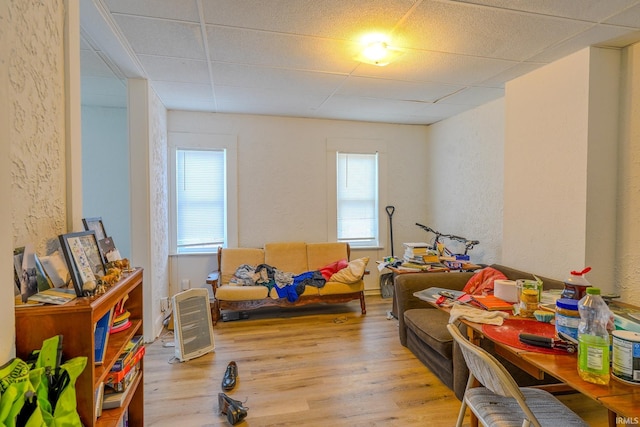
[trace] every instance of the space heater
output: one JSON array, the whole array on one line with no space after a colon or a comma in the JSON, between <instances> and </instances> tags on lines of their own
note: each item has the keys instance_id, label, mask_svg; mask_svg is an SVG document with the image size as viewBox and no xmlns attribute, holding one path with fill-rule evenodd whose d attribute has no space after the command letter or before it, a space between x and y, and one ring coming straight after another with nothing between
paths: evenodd
<instances>
[{"instance_id":1,"label":"space heater","mask_svg":"<svg viewBox=\"0 0 640 427\"><path fill-rule=\"evenodd\" d=\"M209 303L209 293L207 289L201 288L192 288L176 294L172 298L173 307L174 325L175 355L177 359L184 362L201 356L214 350L215 347L212 321Z\"/></svg>"}]
</instances>

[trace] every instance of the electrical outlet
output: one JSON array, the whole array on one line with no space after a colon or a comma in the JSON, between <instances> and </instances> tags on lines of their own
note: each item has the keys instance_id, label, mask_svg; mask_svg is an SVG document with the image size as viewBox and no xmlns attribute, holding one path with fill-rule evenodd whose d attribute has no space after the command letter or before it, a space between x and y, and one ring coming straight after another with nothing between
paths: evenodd
<instances>
[{"instance_id":1,"label":"electrical outlet","mask_svg":"<svg viewBox=\"0 0 640 427\"><path fill-rule=\"evenodd\" d=\"M168 310L168 297L162 297L160 302L161 302L160 308L163 313Z\"/></svg>"}]
</instances>

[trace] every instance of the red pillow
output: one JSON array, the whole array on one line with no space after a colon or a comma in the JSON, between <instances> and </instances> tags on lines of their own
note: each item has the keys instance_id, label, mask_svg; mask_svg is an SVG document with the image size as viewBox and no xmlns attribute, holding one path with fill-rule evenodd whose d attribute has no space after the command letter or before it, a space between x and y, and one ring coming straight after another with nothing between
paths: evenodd
<instances>
[{"instance_id":1,"label":"red pillow","mask_svg":"<svg viewBox=\"0 0 640 427\"><path fill-rule=\"evenodd\" d=\"M503 273L496 269L490 267L486 267L476 272L469 280L462 290L468 294L474 295L487 294L493 294L494 285L494 281L502 279L503 280L508 279Z\"/></svg>"},{"instance_id":2,"label":"red pillow","mask_svg":"<svg viewBox=\"0 0 640 427\"><path fill-rule=\"evenodd\" d=\"M346 259L342 259L323 267L319 270L326 281L330 280L331 276L340 270L347 267L348 263Z\"/></svg>"}]
</instances>

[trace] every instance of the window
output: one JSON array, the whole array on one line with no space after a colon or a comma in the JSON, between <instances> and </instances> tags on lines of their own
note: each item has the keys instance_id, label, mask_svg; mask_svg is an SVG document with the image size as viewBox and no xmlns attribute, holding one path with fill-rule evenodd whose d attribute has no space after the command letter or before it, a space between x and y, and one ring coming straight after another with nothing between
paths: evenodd
<instances>
[{"instance_id":1,"label":"window","mask_svg":"<svg viewBox=\"0 0 640 427\"><path fill-rule=\"evenodd\" d=\"M225 216L226 208L225 185L225 150L209 150L177 149L176 154L176 243L177 253L200 252L207 252L216 250L225 243Z\"/></svg>"},{"instance_id":2,"label":"window","mask_svg":"<svg viewBox=\"0 0 640 427\"><path fill-rule=\"evenodd\" d=\"M217 251L218 247L237 247L237 149L236 137L229 135L204 134L181 132L169 132L168 136L170 160L170 242L172 254L212 253Z\"/></svg>"},{"instance_id":3,"label":"window","mask_svg":"<svg viewBox=\"0 0 640 427\"><path fill-rule=\"evenodd\" d=\"M337 152L337 240L347 242L355 246L376 246L378 241L378 154L364 154Z\"/></svg>"},{"instance_id":4,"label":"window","mask_svg":"<svg viewBox=\"0 0 640 427\"><path fill-rule=\"evenodd\" d=\"M377 139L337 138L327 138L327 189L328 241L339 241L348 242L352 248L380 248L381 236L385 236L387 232L386 221L380 221L381 206L386 206L386 142Z\"/></svg>"}]
</instances>

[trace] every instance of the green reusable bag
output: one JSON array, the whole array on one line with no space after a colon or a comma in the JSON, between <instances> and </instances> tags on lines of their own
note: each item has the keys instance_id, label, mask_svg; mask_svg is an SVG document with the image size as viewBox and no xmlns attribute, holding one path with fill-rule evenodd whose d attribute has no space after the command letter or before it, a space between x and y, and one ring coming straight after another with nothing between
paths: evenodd
<instances>
[{"instance_id":1,"label":"green reusable bag","mask_svg":"<svg viewBox=\"0 0 640 427\"><path fill-rule=\"evenodd\" d=\"M76 392L75 385L76 381L86 366L88 357L80 356L61 363L62 351L62 336L58 335L44 341L40 351L34 352L33 356L37 356L34 367L36 369L42 369L41 381L37 389L37 397L45 424L52 427L81 427L82 425L77 409Z\"/></svg>"},{"instance_id":2,"label":"green reusable bag","mask_svg":"<svg viewBox=\"0 0 640 427\"><path fill-rule=\"evenodd\" d=\"M0 426L5 427L41 427L46 426L35 394L36 386L39 383L42 370L30 371L27 363L17 358L15 358L0 368Z\"/></svg>"}]
</instances>

